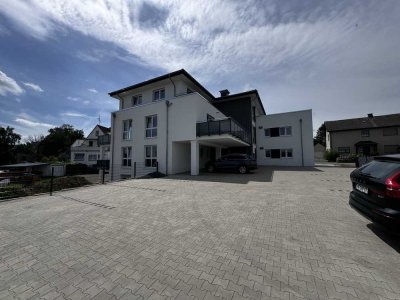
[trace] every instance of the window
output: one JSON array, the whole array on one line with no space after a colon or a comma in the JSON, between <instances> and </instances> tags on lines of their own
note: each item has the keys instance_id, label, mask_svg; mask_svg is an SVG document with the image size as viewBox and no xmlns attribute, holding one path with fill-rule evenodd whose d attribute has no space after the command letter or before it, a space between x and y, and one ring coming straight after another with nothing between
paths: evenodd
<instances>
[{"instance_id":1,"label":"window","mask_svg":"<svg viewBox=\"0 0 400 300\"><path fill-rule=\"evenodd\" d=\"M93 141L89 141L89 147L93 147Z\"/></svg>"},{"instance_id":2,"label":"window","mask_svg":"<svg viewBox=\"0 0 400 300\"><path fill-rule=\"evenodd\" d=\"M156 167L157 159L157 147L156 145L153 145L149 146L145 146L145 166L148 167Z\"/></svg>"},{"instance_id":3,"label":"window","mask_svg":"<svg viewBox=\"0 0 400 300\"><path fill-rule=\"evenodd\" d=\"M77 161L83 161L84 159L85 154L83 153L74 153L74 160Z\"/></svg>"},{"instance_id":4,"label":"window","mask_svg":"<svg viewBox=\"0 0 400 300\"><path fill-rule=\"evenodd\" d=\"M384 154L393 154L400 153L400 145L384 145Z\"/></svg>"},{"instance_id":5,"label":"window","mask_svg":"<svg viewBox=\"0 0 400 300\"><path fill-rule=\"evenodd\" d=\"M141 95L136 95L132 97L132 106L134 106L142 104L142 95L140 94Z\"/></svg>"},{"instance_id":6,"label":"window","mask_svg":"<svg viewBox=\"0 0 400 300\"><path fill-rule=\"evenodd\" d=\"M292 132L292 128L291 126L288 126L284 127L280 127L279 132L280 136L291 136Z\"/></svg>"},{"instance_id":7,"label":"window","mask_svg":"<svg viewBox=\"0 0 400 300\"><path fill-rule=\"evenodd\" d=\"M163 87L162 89L154 90L153 93L153 101L155 101L165 99L165 90Z\"/></svg>"},{"instance_id":8,"label":"window","mask_svg":"<svg viewBox=\"0 0 400 300\"><path fill-rule=\"evenodd\" d=\"M266 149L265 152L266 157L269 158L275 159L286 158L292 158L293 156L293 150L291 149Z\"/></svg>"},{"instance_id":9,"label":"window","mask_svg":"<svg viewBox=\"0 0 400 300\"><path fill-rule=\"evenodd\" d=\"M398 135L398 129L394 127L395 128L391 127L393 128L384 128L383 131L383 136L394 136Z\"/></svg>"},{"instance_id":10,"label":"window","mask_svg":"<svg viewBox=\"0 0 400 300\"><path fill-rule=\"evenodd\" d=\"M361 132L361 136L364 137L369 137L370 133L369 134L369 129L362 129Z\"/></svg>"},{"instance_id":11,"label":"window","mask_svg":"<svg viewBox=\"0 0 400 300\"><path fill-rule=\"evenodd\" d=\"M130 147L122 147L122 166L131 166L132 152L132 148Z\"/></svg>"},{"instance_id":12,"label":"window","mask_svg":"<svg viewBox=\"0 0 400 300\"><path fill-rule=\"evenodd\" d=\"M88 160L91 161L96 161L98 157L98 155L96 154L89 154L88 156Z\"/></svg>"},{"instance_id":13,"label":"window","mask_svg":"<svg viewBox=\"0 0 400 300\"><path fill-rule=\"evenodd\" d=\"M132 120L124 120L123 123L123 140L131 140L132 138Z\"/></svg>"},{"instance_id":14,"label":"window","mask_svg":"<svg viewBox=\"0 0 400 300\"><path fill-rule=\"evenodd\" d=\"M349 154L350 152L350 147L338 147L338 153L341 154Z\"/></svg>"},{"instance_id":15,"label":"window","mask_svg":"<svg viewBox=\"0 0 400 300\"><path fill-rule=\"evenodd\" d=\"M99 136L99 130L96 130L95 133L96 136Z\"/></svg>"},{"instance_id":16,"label":"window","mask_svg":"<svg viewBox=\"0 0 400 300\"><path fill-rule=\"evenodd\" d=\"M281 158L292 158L293 156L293 150L291 149L281 149Z\"/></svg>"},{"instance_id":17,"label":"window","mask_svg":"<svg viewBox=\"0 0 400 300\"><path fill-rule=\"evenodd\" d=\"M146 130L145 134L146 138L150 138L157 137L157 115L153 115L151 116L147 116L146 119Z\"/></svg>"},{"instance_id":18,"label":"window","mask_svg":"<svg viewBox=\"0 0 400 300\"><path fill-rule=\"evenodd\" d=\"M280 127L268 128L264 129L265 133L265 136L273 137L286 136L291 136L292 134L292 127L290 126L286 126L284 127Z\"/></svg>"}]
</instances>

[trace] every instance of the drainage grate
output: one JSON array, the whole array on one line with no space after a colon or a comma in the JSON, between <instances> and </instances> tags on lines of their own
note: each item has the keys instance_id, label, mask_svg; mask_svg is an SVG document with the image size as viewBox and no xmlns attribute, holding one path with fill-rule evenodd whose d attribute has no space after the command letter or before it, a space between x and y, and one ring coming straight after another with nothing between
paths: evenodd
<instances>
[{"instance_id":1,"label":"drainage grate","mask_svg":"<svg viewBox=\"0 0 400 300\"><path fill-rule=\"evenodd\" d=\"M70 200L82 203L89 205L96 206L102 208L109 209L113 209L117 207L114 207L102 204L92 202L84 200L78 199L77 199L70 197L66 196L58 195L59 196L62 198L69 200Z\"/></svg>"}]
</instances>

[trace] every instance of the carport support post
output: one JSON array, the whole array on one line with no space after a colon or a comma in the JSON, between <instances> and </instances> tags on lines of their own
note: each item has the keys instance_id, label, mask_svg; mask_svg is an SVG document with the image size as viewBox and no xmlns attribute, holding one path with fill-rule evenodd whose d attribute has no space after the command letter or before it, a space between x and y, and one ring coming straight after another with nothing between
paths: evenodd
<instances>
[{"instance_id":1,"label":"carport support post","mask_svg":"<svg viewBox=\"0 0 400 300\"><path fill-rule=\"evenodd\" d=\"M220 147L216 147L216 157L214 158L219 159L222 155L221 154L222 148Z\"/></svg>"},{"instance_id":2,"label":"carport support post","mask_svg":"<svg viewBox=\"0 0 400 300\"><path fill-rule=\"evenodd\" d=\"M191 175L199 175L199 144L197 140L193 140L192 142L191 140Z\"/></svg>"}]
</instances>

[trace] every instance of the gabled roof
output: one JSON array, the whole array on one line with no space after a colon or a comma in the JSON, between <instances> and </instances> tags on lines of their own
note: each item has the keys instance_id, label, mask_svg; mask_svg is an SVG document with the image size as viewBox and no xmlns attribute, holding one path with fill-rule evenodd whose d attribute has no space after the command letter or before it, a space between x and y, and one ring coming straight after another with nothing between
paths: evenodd
<instances>
[{"instance_id":1,"label":"gabled roof","mask_svg":"<svg viewBox=\"0 0 400 300\"><path fill-rule=\"evenodd\" d=\"M331 121L325 121L326 131L340 131L360 129L378 128L383 127L387 127L400 126L400 113L396 114L384 115L376 116L350 119Z\"/></svg>"},{"instance_id":2,"label":"gabled roof","mask_svg":"<svg viewBox=\"0 0 400 300\"><path fill-rule=\"evenodd\" d=\"M181 70L175 71L155 78L135 84L115 91L109 93L110 96L114 96L119 94L125 92L138 88L167 79L173 77L180 75L183 75L193 83L206 94L211 98L214 99L214 96L195 79L186 71L186 70L182 69Z\"/></svg>"},{"instance_id":3,"label":"gabled roof","mask_svg":"<svg viewBox=\"0 0 400 300\"><path fill-rule=\"evenodd\" d=\"M226 96L220 97L215 98L213 102L216 103L220 103L222 102L235 100L239 98L243 98L243 97L255 95L262 110L265 115L266 113L260 97L257 90L255 89L256 90L252 90L244 92L234 94Z\"/></svg>"},{"instance_id":4,"label":"gabled roof","mask_svg":"<svg viewBox=\"0 0 400 300\"><path fill-rule=\"evenodd\" d=\"M103 133L103 134L107 134L111 131L111 127L106 127L101 125L97 125L99 128Z\"/></svg>"}]
</instances>

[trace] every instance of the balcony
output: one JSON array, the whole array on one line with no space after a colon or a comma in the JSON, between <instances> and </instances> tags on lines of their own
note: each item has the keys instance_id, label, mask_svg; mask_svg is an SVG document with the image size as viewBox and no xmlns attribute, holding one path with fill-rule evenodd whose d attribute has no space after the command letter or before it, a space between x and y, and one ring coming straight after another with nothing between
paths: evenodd
<instances>
[{"instance_id":1,"label":"balcony","mask_svg":"<svg viewBox=\"0 0 400 300\"><path fill-rule=\"evenodd\" d=\"M105 134L107 135L102 135L97 137L97 145L99 146L106 145L110 145L111 141L111 135L109 134Z\"/></svg>"},{"instance_id":2,"label":"balcony","mask_svg":"<svg viewBox=\"0 0 400 300\"><path fill-rule=\"evenodd\" d=\"M235 121L231 118L220 120L211 120L206 122L196 123L196 136L199 137L206 136L219 135L228 134L239 139L245 143L250 144L251 140L250 134L246 131Z\"/></svg>"}]
</instances>

